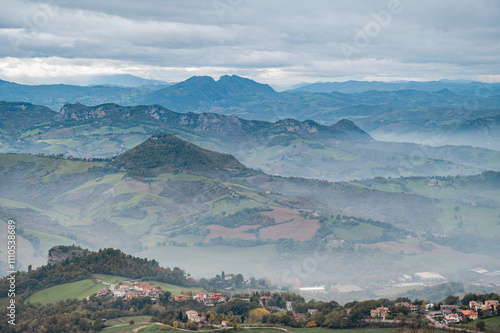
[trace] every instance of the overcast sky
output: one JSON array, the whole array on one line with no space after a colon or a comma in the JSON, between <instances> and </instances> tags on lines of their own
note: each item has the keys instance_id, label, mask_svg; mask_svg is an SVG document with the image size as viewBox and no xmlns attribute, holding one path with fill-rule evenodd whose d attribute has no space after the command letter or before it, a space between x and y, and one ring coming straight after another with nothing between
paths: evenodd
<instances>
[{"instance_id":1,"label":"overcast sky","mask_svg":"<svg viewBox=\"0 0 500 333\"><path fill-rule=\"evenodd\" d=\"M127 74L172 82L183 80L195 75L209 75L217 79L221 75L236 74L277 86L302 82L360 80L408 80L467 79L500 83L500 0L382 0L350 1L318 0L314 1L232 0L180 1L158 0L54 0L40 1L2 0L0 15L0 79L29 84L69 82L77 83L80 75Z\"/></svg>"}]
</instances>

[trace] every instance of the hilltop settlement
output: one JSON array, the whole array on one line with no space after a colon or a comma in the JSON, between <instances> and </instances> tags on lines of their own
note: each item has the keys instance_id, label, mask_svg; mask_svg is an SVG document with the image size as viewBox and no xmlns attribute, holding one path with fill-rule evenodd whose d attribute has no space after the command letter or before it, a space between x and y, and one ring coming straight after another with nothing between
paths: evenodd
<instances>
[{"instance_id":1,"label":"hilltop settlement","mask_svg":"<svg viewBox=\"0 0 500 333\"><path fill-rule=\"evenodd\" d=\"M114 320L135 316L146 316L155 327L162 330L179 329L198 330L202 329L223 330L258 326L284 328L321 328L342 329L372 326L412 330L441 329L457 327L487 332L498 318L500 295L494 293L484 294L469 293L462 297L450 295L440 300L411 299L406 297L399 297L394 300L385 298L348 302L342 305L334 301L307 300L296 292L271 290L264 285L259 289L220 290L221 281L242 280L241 275L219 275L209 280L204 279L196 280L178 268L160 268L157 262L133 257L118 250L108 249L93 252L74 246L68 247L60 246L52 250L52 263L38 268L16 273L17 293L16 299L17 311L23 315L16 318L16 325L9 325L6 307L1 310L0 332L96 332L113 325ZM42 303L30 301L39 293L62 285L68 293L81 281L90 281L101 287L91 295L80 300L65 296ZM8 290L10 282L5 278L0 281L0 293ZM119 276L128 278L118 281ZM169 289L177 291L174 295Z\"/></svg>"}]
</instances>

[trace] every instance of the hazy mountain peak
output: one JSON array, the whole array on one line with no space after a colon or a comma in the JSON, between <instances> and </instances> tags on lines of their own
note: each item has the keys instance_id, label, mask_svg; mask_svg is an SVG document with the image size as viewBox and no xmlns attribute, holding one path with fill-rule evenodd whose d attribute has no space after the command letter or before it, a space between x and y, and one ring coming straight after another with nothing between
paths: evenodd
<instances>
[{"instance_id":1,"label":"hazy mountain peak","mask_svg":"<svg viewBox=\"0 0 500 333\"><path fill-rule=\"evenodd\" d=\"M369 139L372 140L372 137L367 133L356 125L353 121L346 119L342 119L336 123L329 126L330 129L336 131L349 135L353 135L364 137L365 139Z\"/></svg>"},{"instance_id":2,"label":"hazy mountain peak","mask_svg":"<svg viewBox=\"0 0 500 333\"><path fill-rule=\"evenodd\" d=\"M219 153L201 148L187 141L181 139L171 134L161 133L152 136L142 143L122 154L114 158L112 163L116 166L126 169L129 173L142 176L147 176L175 170L181 170L189 172L227 170L245 170L246 168L231 155Z\"/></svg>"}]
</instances>

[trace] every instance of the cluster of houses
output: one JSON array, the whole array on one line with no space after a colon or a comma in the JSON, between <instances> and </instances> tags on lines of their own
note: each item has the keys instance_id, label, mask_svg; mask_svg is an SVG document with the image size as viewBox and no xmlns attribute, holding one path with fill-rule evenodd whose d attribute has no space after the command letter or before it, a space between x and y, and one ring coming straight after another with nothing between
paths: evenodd
<instances>
[{"instance_id":1,"label":"cluster of houses","mask_svg":"<svg viewBox=\"0 0 500 333\"><path fill-rule=\"evenodd\" d=\"M391 311L386 307L379 307L370 311L370 314L372 318L380 318L385 319L386 315ZM400 302L395 304L396 307L401 306L403 306L409 308L411 312L416 312L419 310L419 306L410 304L407 302Z\"/></svg>"},{"instance_id":2,"label":"cluster of houses","mask_svg":"<svg viewBox=\"0 0 500 333\"><path fill-rule=\"evenodd\" d=\"M496 300L486 300L484 303L480 301L473 301L469 302L469 308L473 309L476 311L480 310L485 311L492 311L490 310L497 311L498 304L500 303Z\"/></svg>"},{"instance_id":3,"label":"cluster of houses","mask_svg":"<svg viewBox=\"0 0 500 333\"><path fill-rule=\"evenodd\" d=\"M124 301L139 297L149 297L154 300L158 298L164 291L159 287L147 284L141 284L137 281L129 282L130 283L114 286L112 284L111 291L106 288L99 289L96 295L99 296L105 296L112 291L114 297L118 297L123 298ZM221 293L207 293L203 291L194 296L189 291L189 295L181 294L177 294L171 299L177 302L184 302L190 300L195 300L200 303L202 303L206 306L214 306L218 303L223 303L227 302L227 296Z\"/></svg>"},{"instance_id":4,"label":"cluster of houses","mask_svg":"<svg viewBox=\"0 0 500 333\"><path fill-rule=\"evenodd\" d=\"M443 323L447 324L460 322L465 319L470 320L477 320L479 316L477 311L496 311L499 304L498 300L488 300L483 303L479 301L471 301L469 304L469 309L460 309L458 305L441 305L440 311L435 312L431 315L443 317ZM378 307L377 309L372 309L370 313L372 318L378 318L385 319L390 311L388 307ZM395 306L404 306L410 309L410 311L415 312L419 310L419 306L410 304L406 302L395 303Z\"/></svg>"},{"instance_id":5,"label":"cluster of houses","mask_svg":"<svg viewBox=\"0 0 500 333\"><path fill-rule=\"evenodd\" d=\"M480 317L477 311L496 311L499 304L498 300L488 300L484 302L478 301L469 301L469 309L464 310L460 309L457 305L441 305L441 314L443 315L443 319L444 323L448 324L453 323L457 323L461 321L465 318L469 320L476 320Z\"/></svg>"},{"instance_id":6,"label":"cluster of houses","mask_svg":"<svg viewBox=\"0 0 500 333\"><path fill-rule=\"evenodd\" d=\"M119 297L124 299L122 300L130 300L136 297L151 297L153 300L158 298L162 292L163 292L161 288L152 285L146 284L140 284L135 280L132 287L128 285L122 285L118 286L112 290L114 297ZM104 288L97 291L97 296L104 296L108 294L109 290Z\"/></svg>"},{"instance_id":7,"label":"cluster of houses","mask_svg":"<svg viewBox=\"0 0 500 333\"><path fill-rule=\"evenodd\" d=\"M225 295L221 293L213 293L199 292L198 294L194 296L190 296L182 294L179 294L174 296L174 300L177 302L182 302L193 299L200 303L202 303L206 306L213 306L218 303L224 303L228 300L227 299Z\"/></svg>"}]
</instances>

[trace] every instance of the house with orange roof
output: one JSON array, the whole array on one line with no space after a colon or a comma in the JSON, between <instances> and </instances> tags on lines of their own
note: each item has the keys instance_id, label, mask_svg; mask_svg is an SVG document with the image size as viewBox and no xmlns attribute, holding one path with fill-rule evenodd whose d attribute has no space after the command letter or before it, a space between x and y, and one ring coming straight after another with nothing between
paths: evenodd
<instances>
[{"instance_id":1,"label":"house with orange roof","mask_svg":"<svg viewBox=\"0 0 500 333\"><path fill-rule=\"evenodd\" d=\"M295 320L298 321L302 321L306 320L306 315L301 313L295 313L294 316Z\"/></svg>"},{"instance_id":2,"label":"house with orange roof","mask_svg":"<svg viewBox=\"0 0 500 333\"><path fill-rule=\"evenodd\" d=\"M199 302L203 302L208 296L209 295L205 292L199 292L195 297L196 301Z\"/></svg>"},{"instance_id":3,"label":"house with orange roof","mask_svg":"<svg viewBox=\"0 0 500 333\"><path fill-rule=\"evenodd\" d=\"M105 288L101 288L103 289L99 289L96 295L99 296L104 296L108 294L109 290Z\"/></svg>"},{"instance_id":4,"label":"house with orange roof","mask_svg":"<svg viewBox=\"0 0 500 333\"><path fill-rule=\"evenodd\" d=\"M480 301L470 301L469 304L469 308L474 309L476 311L485 309L485 305Z\"/></svg>"},{"instance_id":5,"label":"house with orange roof","mask_svg":"<svg viewBox=\"0 0 500 333\"><path fill-rule=\"evenodd\" d=\"M477 320L478 318L478 313L472 310L462 310L461 312L463 317L465 318L465 317L469 319L470 320Z\"/></svg>"},{"instance_id":6,"label":"house with orange roof","mask_svg":"<svg viewBox=\"0 0 500 333\"><path fill-rule=\"evenodd\" d=\"M444 315L444 319L447 324L452 323L456 323L460 322L460 318L457 314L453 313L451 313L445 316Z\"/></svg>"},{"instance_id":7,"label":"house with orange roof","mask_svg":"<svg viewBox=\"0 0 500 333\"><path fill-rule=\"evenodd\" d=\"M499 306L499 301L497 300L487 300L486 299L485 304L486 309L490 310L492 309L496 311L497 309L498 304Z\"/></svg>"},{"instance_id":8,"label":"house with orange roof","mask_svg":"<svg viewBox=\"0 0 500 333\"><path fill-rule=\"evenodd\" d=\"M385 316L389 313L389 309L386 307L379 307L375 309L372 309L370 313L373 318L379 317L380 318L385 318Z\"/></svg>"},{"instance_id":9,"label":"house with orange roof","mask_svg":"<svg viewBox=\"0 0 500 333\"><path fill-rule=\"evenodd\" d=\"M408 308L410 307L410 304L407 302L398 302L400 303L395 303L395 306L404 306Z\"/></svg>"},{"instance_id":10,"label":"house with orange roof","mask_svg":"<svg viewBox=\"0 0 500 333\"><path fill-rule=\"evenodd\" d=\"M134 289L138 291L149 291L155 288L154 287L154 286L146 284L139 284L134 286Z\"/></svg>"}]
</instances>

